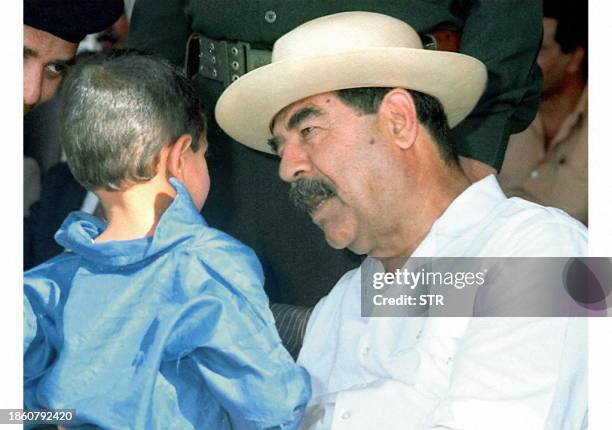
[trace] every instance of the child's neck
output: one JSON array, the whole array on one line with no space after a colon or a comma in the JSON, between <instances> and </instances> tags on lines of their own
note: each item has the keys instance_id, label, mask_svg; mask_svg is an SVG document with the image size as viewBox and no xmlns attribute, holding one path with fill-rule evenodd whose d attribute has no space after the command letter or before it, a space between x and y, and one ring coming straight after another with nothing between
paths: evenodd
<instances>
[{"instance_id":1,"label":"child's neck","mask_svg":"<svg viewBox=\"0 0 612 430\"><path fill-rule=\"evenodd\" d=\"M97 192L103 206L108 225L106 229L95 239L96 243L112 241L122 241L152 236L162 215L172 202L176 194L172 186L160 187L153 183L134 184L125 190L117 191L108 191L102 190Z\"/></svg>"}]
</instances>

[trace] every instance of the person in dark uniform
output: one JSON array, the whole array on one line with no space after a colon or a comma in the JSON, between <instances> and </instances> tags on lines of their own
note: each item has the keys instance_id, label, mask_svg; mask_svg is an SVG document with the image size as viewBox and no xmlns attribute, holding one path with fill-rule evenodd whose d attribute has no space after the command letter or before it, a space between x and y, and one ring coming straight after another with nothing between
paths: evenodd
<instances>
[{"instance_id":1,"label":"person in dark uniform","mask_svg":"<svg viewBox=\"0 0 612 430\"><path fill-rule=\"evenodd\" d=\"M206 106L213 107L224 88L241 75L269 61L269 50L279 37L306 21L329 14L352 10L379 12L405 21L421 34L425 45L433 49L456 50L484 61L488 71L488 84L484 95L471 115L453 130L454 145L464 170L473 181L500 169L509 135L526 128L536 114L541 77L535 61L541 38L541 1L489 0L405 0L394 2L378 2L371 0L336 1L311 0L307 1L189 0L137 0L133 10L128 46L162 56L179 65L186 65ZM214 183L204 215L210 224L230 233L254 249L267 270L267 290L272 300L288 304L311 306L327 293L342 274L360 263L357 257L347 252L330 249L306 215L298 212L287 199L288 186L277 179L278 159L239 145L220 130L209 112L211 123L209 164ZM295 84L300 86L300 76L295 76Z\"/></svg>"},{"instance_id":2,"label":"person in dark uniform","mask_svg":"<svg viewBox=\"0 0 612 430\"><path fill-rule=\"evenodd\" d=\"M112 25L124 13L124 2L120 0L92 0L85 2L78 0L24 0L23 101L24 114L28 113L53 97L68 70L74 62L78 44L88 34L95 33ZM80 207L85 191L72 177L66 165L61 165L47 172L43 181L41 194L42 202L36 202L28 215L24 220L24 269L28 269L60 253L63 249L53 241L53 236L67 213ZM27 170L24 174L24 182L26 190L33 178L27 177ZM28 198L26 194L25 199L31 203L37 200L38 196Z\"/></svg>"}]
</instances>

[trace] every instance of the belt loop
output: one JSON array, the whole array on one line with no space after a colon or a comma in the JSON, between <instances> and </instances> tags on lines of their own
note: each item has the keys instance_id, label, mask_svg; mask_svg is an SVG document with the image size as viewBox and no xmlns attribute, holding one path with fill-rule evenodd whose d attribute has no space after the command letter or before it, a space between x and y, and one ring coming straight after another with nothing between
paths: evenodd
<instances>
[{"instance_id":1,"label":"belt loop","mask_svg":"<svg viewBox=\"0 0 612 430\"><path fill-rule=\"evenodd\" d=\"M258 68L266 65L271 62L271 51L267 50L253 49L246 43L246 55L247 65L246 71L249 72Z\"/></svg>"}]
</instances>

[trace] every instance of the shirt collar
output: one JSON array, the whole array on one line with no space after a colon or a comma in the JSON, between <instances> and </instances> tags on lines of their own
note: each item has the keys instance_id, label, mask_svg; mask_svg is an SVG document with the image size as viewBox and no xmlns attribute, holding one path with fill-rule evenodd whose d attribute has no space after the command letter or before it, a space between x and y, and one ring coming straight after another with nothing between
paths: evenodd
<instances>
[{"instance_id":1,"label":"shirt collar","mask_svg":"<svg viewBox=\"0 0 612 430\"><path fill-rule=\"evenodd\" d=\"M503 201L507 199L494 175L490 175L474 183L456 197L442 214L433 224L428 234L413 253L412 257L423 256L431 256L442 244L442 237L455 237L464 235L468 231L478 227L485 218Z\"/></svg>"},{"instance_id":2,"label":"shirt collar","mask_svg":"<svg viewBox=\"0 0 612 430\"><path fill-rule=\"evenodd\" d=\"M192 238L196 233L201 232L202 227L207 227L206 223L194 205L188 192L178 180L171 178L170 182L177 192L175 199L162 215L153 236L123 241L111 241L98 244L92 241L103 232L107 223L85 212L73 212L66 219L56 234L55 239L60 245L90 261L100 264L115 266L133 264L164 252L168 251L177 245Z\"/></svg>"}]
</instances>

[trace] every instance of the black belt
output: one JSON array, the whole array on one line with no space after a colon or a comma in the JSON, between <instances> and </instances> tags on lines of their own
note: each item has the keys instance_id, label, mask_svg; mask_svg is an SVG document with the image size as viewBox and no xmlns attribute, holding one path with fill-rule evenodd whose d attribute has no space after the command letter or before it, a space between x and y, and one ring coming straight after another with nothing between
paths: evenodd
<instances>
[{"instance_id":1,"label":"black belt","mask_svg":"<svg viewBox=\"0 0 612 430\"><path fill-rule=\"evenodd\" d=\"M270 63L271 59L271 51L264 49L254 49L248 42L217 40L208 38L200 34L194 33L189 38L186 49L185 68L188 77L192 78L198 75L221 82L226 87L243 75L257 68Z\"/></svg>"},{"instance_id":2,"label":"black belt","mask_svg":"<svg viewBox=\"0 0 612 430\"><path fill-rule=\"evenodd\" d=\"M225 88L244 74L270 63L272 54L270 50L252 48L250 43L241 41L214 40L197 33L193 33L188 40L186 49L185 70L188 77L192 78L198 75L223 83ZM461 32L450 30L438 30L421 36L426 49L453 51L458 51L461 36Z\"/></svg>"}]
</instances>

